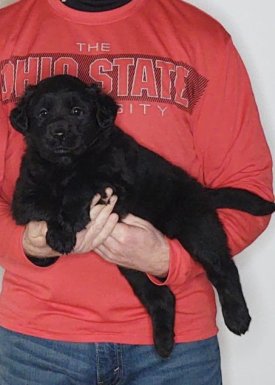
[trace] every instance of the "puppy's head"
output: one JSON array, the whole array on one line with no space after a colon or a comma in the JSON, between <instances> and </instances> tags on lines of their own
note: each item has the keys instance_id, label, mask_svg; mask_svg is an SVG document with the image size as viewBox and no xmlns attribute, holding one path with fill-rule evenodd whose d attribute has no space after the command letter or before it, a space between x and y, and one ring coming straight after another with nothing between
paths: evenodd
<instances>
[{"instance_id":1,"label":"puppy's head","mask_svg":"<svg viewBox=\"0 0 275 385\"><path fill-rule=\"evenodd\" d=\"M77 78L67 75L58 75L44 80L43 80L35 86L29 86L18 104L11 112L10 119L14 128L23 134L26 138L27 145L38 151L42 158L58 163L70 163L70 160L84 153L95 144L106 140L115 120L118 107L111 97L103 93L97 85L88 86Z\"/></svg>"}]
</instances>

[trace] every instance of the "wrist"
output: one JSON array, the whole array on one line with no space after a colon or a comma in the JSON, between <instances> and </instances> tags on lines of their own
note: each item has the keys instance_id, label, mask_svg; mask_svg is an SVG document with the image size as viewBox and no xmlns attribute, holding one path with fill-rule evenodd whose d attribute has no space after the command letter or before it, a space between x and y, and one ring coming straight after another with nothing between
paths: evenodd
<instances>
[{"instance_id":1,"label":"wrist","mask_svg":"<svg viewBox=\"0 0 275 385\"><path fill-rule=\"evenodd\" d=\"M167 277L169 272L170 258L170 251L169 244L165 236L163 236L161 249L160 252L160 257L157 269L153 275L157 278L161 280L165 280Z\"/></svg>"}]
</instances>

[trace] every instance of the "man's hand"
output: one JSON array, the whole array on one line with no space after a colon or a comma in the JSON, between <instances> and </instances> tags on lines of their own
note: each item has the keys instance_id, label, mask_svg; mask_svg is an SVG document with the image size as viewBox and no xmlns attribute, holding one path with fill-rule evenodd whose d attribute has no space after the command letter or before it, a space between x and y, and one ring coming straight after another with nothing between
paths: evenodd
<instances>
[{"instance_id":1,"label":"man's hand","mask_svg":"<svg viewBox=\"0 0 275 385\"><path fill-rule=\"evenodd\" d=\"M118 222L119 218L117 214L112 212L117 201L117 196L113 195L112 189L108 188L106 190L106 204L98 204L101 198L102 197L98 194L93 198L90 209L90 216L91 220L88 224L85 229L77 233L77 239L76 244L73 251L75 253L82 253L89 252L96 249L100 245L108 238L113 231L115 227Z\"/></svg>"},{"instance_id":2,"label":"man's hand","mask_svg":"<svg viewBox=\"0 0 275 385\"><path fill-rule=\"evenodd\" d=\"M130 214L121 222L118 222L119 218L117 214L112 212L118 198L113 194L112 190L108 188L106 192L108 204L99 204L101 197L97 194L92 201L90 211L91 220L84 230L77 233L77 241L72 253L85 253L93 250L106 260L112 263L129 268L138 270L159 277L164 277L168 274L169 264L169 247L163 234L148 222L142 219ZM42 258L49 257L55 257L61 255L49 247L46 242L47 224L42 221L40 222L30 222L26 227L23 239L23 247L26 254Z\"/></svg>"},{"instance_id":3,"label":"man's hand","mask_svg":"<svg viewBox=\"0 0 275 385\"><path fill-rule=\"evenodd\" d=\"M148 222L133 215L129 214L122 222L116 224L112 232L94 251L98 253L101 257L110 262L118 265L137 270L162 278L168 274L169 266L169 247L164 235L160 232Z\"/></svg>"},{"instance_id":4,"label":"man's hand","mask_svg":"<svg viewBox=\"0 0 275 385\"><path fill-rule=\"evenodd\" d=\"M92 221L81 231L77 235L77 241L73 253L82 253L89 252L94 249L99 245L110 235L119 219L117 214L111 213L117 200L117 196L112 196L112 189L108 188L106 190L106 200L109 204L97 204L101 198L99 194L95 196L92 201L90 210L90 214ZM38 258L48 258L62 255L61 254L49 247L46 242L47 225L45 221L31 221L26 226L23 238L23 248L26 255L34 256Z\"/></svg>"}]
</instances>

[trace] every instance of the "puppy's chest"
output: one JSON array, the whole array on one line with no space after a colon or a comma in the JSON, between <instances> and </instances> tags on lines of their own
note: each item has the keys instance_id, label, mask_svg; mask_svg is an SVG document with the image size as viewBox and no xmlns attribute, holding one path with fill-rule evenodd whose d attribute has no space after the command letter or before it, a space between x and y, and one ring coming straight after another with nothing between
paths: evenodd
<instances>
[{"instance_id":1,"label":"puppy's chest","mask_svg":"<svg viewBox=\"0 0 275 385\"><path fill-rule=\"evenodd\" d=\"M103 167L93 167L92 165L80 166L77 170L63 172L59 170L55 170L46 177L42 177L40 181L44 186L44 190L54 199L59 202L60 205L67 204L71 201L73 202L77 198L83 201L84 204L92 199L95 194L99 193L103 196L106 188L111 187L118 196L122 205L129 204L132 196L132 192L134 184L133 177L127 173L123 172L123 170L112 167L105 166Z\"/></svg>"}]
</instances>

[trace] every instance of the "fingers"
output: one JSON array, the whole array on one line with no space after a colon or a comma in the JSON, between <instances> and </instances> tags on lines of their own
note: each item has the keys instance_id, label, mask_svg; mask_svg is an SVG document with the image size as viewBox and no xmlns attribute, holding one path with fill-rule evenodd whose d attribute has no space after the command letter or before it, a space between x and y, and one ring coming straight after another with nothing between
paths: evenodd
<instances>
[{"instance_id":1,"label":"fingers","mask_svg":"<svg viewBox=\"0 0 275 385\"><path fill-rule=\"evenodd\" d=\"M101 198L100 194L96 194L93 198L91 204L91 208L97 205Z\"/></svg>"},{"instance_id":2,"label":"fingers","mask_svg":"<svg viewBox=\"0 0 275 385\"><path fill-rule=\"evenodd\" d=\"M45 221L32 221L27 224L28 232L31 238L36 238L45 237L47 232L47 225Z\"/></svg>"},{"instance_id":3,"label":"fingers","mask_svg":"<svg viewBox=\"0 0 275 385\"><path fill-rule=\"evenodd\" d=\"M106 188L104 199L97 193L92 200L90 208L90 216L91 220L85 229L84 229L77 234L77 241L74 250L77 253L82 253L90 251L94 249L104 242L110 236L119 220L119 216L115 213L112 212L118 199L116 195L113 195L113 190L110 188ZM58 253L51 249L46 242L47 226L46 222L40 221L42 222L30 222L26 227L23 239L23 248L27 254L45 257L52 256L56 256ZM105 204L100 203L104 200Z\"/></svg>"},{"instance_id":4,"label":"fingers","mask_svg":"<svg viewBox=\"0 0 275 385\"><path fill-rule=\"evenodd\" d=\"M110 188L109 191L106 191L107 196L109 200L109 202L107 206L103 207L103 209L99 211L95 219L95 224L98 224L98 231L99 229L98 235L95 239L94 244L94 248L103 243L108 239L113 232L114 230L117 226L119 220L119 216L115 213L112 212L118 199L116 195L112 196L111 197L112 191Z\"/></svg>"},{"instance_id":5,"label":"fingers","mask_svg":"<svg viewBox=\"0 0 275 385\"><path fill-rule=\"evenodd\" d=\"M75 253L82 253L87 252L93 250L101 244L110 236L119 220L119 216L115 213L112 212L118 199L113 193L112 189L108 188L106 191L106 196L103 200L109 203L103 204L99 203L102 198L98 193L93 199L90 208L90 216L91 220L88 224L85 229L77 233L77 241L74 250Z\"/></svg>"},{"instance_id":6,"label":"fingers","mask_svg":"<svg viewBox=\"0 0 275 385\"><path fill-rule=\"evenodd\" d=\"M132 215L134 214L129 214L124 218L122 219L122 223L126 224L130 226L135 226L143 228L152 228L152 227L151 223L139 217Z\"/></svg>"},{"instance_id":7,"label":"fingers","mask_svg":"<svg viewBox=\"0 0 275 385\"><path fill-rule=\"evenodd\" d=\"M108 239L110 235L113 231L118 222L119 218L119 217L116 213L112 213L107 219L101 229L98 233L98 235L94 238L92 246L92 249L94 249L101 245L102 244Z\"/></svg>"},{"instance_id":8,"label":"fingers","mask_svg":"<svg viewBox=\"0 0 275 385\"><path fill-rule=\"evenodd\" d=\"M113 192L112 188L108 187L105 191L106 196L103 199L100 194L97 194L93 197L91 205L91 208L97 205L101 199L106 205L108 203L110 199L113 194Z\"/></svg>"},{"instance_id":9,"label":"fingers","mask_svg":"<svg viewBox=\"0 0 275 385\"><path fill-rule=\"evenodd\" d=\"M92 244L93 249L106 240L113 230L119 219L118 215L112 212L117 201L117 196L111 196L108 205L98 205L92 208L90 212L91 221L87 227L88 229L88 237L90 234L93 239Z\"/></svg>"},{"instance_id":10,"label":"fingers","mask_svg":"<svg viewBox=\"0 0 275 385\"><path fill-rule=\"evenodd\" d=\"M109 187L105 189L105 194L107 195L103 198L101 199L107 204L109 200L113 194L113 192L112 188Z\"/></svg>"},{"instance_id":11,"label":"fingers","mask_svg":"<svg viewBox=\"0 0 275 385\"><path fill-rule=\"evenodd\" d=\"M114 195L109 199L109 203L105 205L104 204L100 204L96 205L95 206L91 205L90 216L91 220L90 225L93 225L93 222L97 222L100 225L104 224L112 212L116 203L118 198Z\"/></svg>"},{"instance_id":12,"label":"fingers","mask_svg":"<svg viewBox=\"0 0 275 385\"><path fill-rule=\"evenodd\" d=\"M113 230L117 223L119 219L118 215L112 212L107 219L102 222L101 221L97 222L92 222L83 230L77 233L77 239L76 244L74 248L74 253L85 253L93 250L105 241L109 236Z\"/></svg>"},{"instance_id":13,"label":"fingers","mask_svg":"<svg viewBox=\"0 0 275 385\"><path fill-rule=\"evenodd\" d=\"M107 215L110 210L109 209L113 210L115 203L116 205L117 197L114 195L113 197L113 191L111 188L107 188L105 191L106 196L103 200L102 198L100 194L96 194L92 200L90 208L90 217L92 221L95 220L102 211L107 213ZM105 204L99 204L99 203L102 199ZM110 206L107 205L110 204Z\"/></svg>"}]
</instances>

